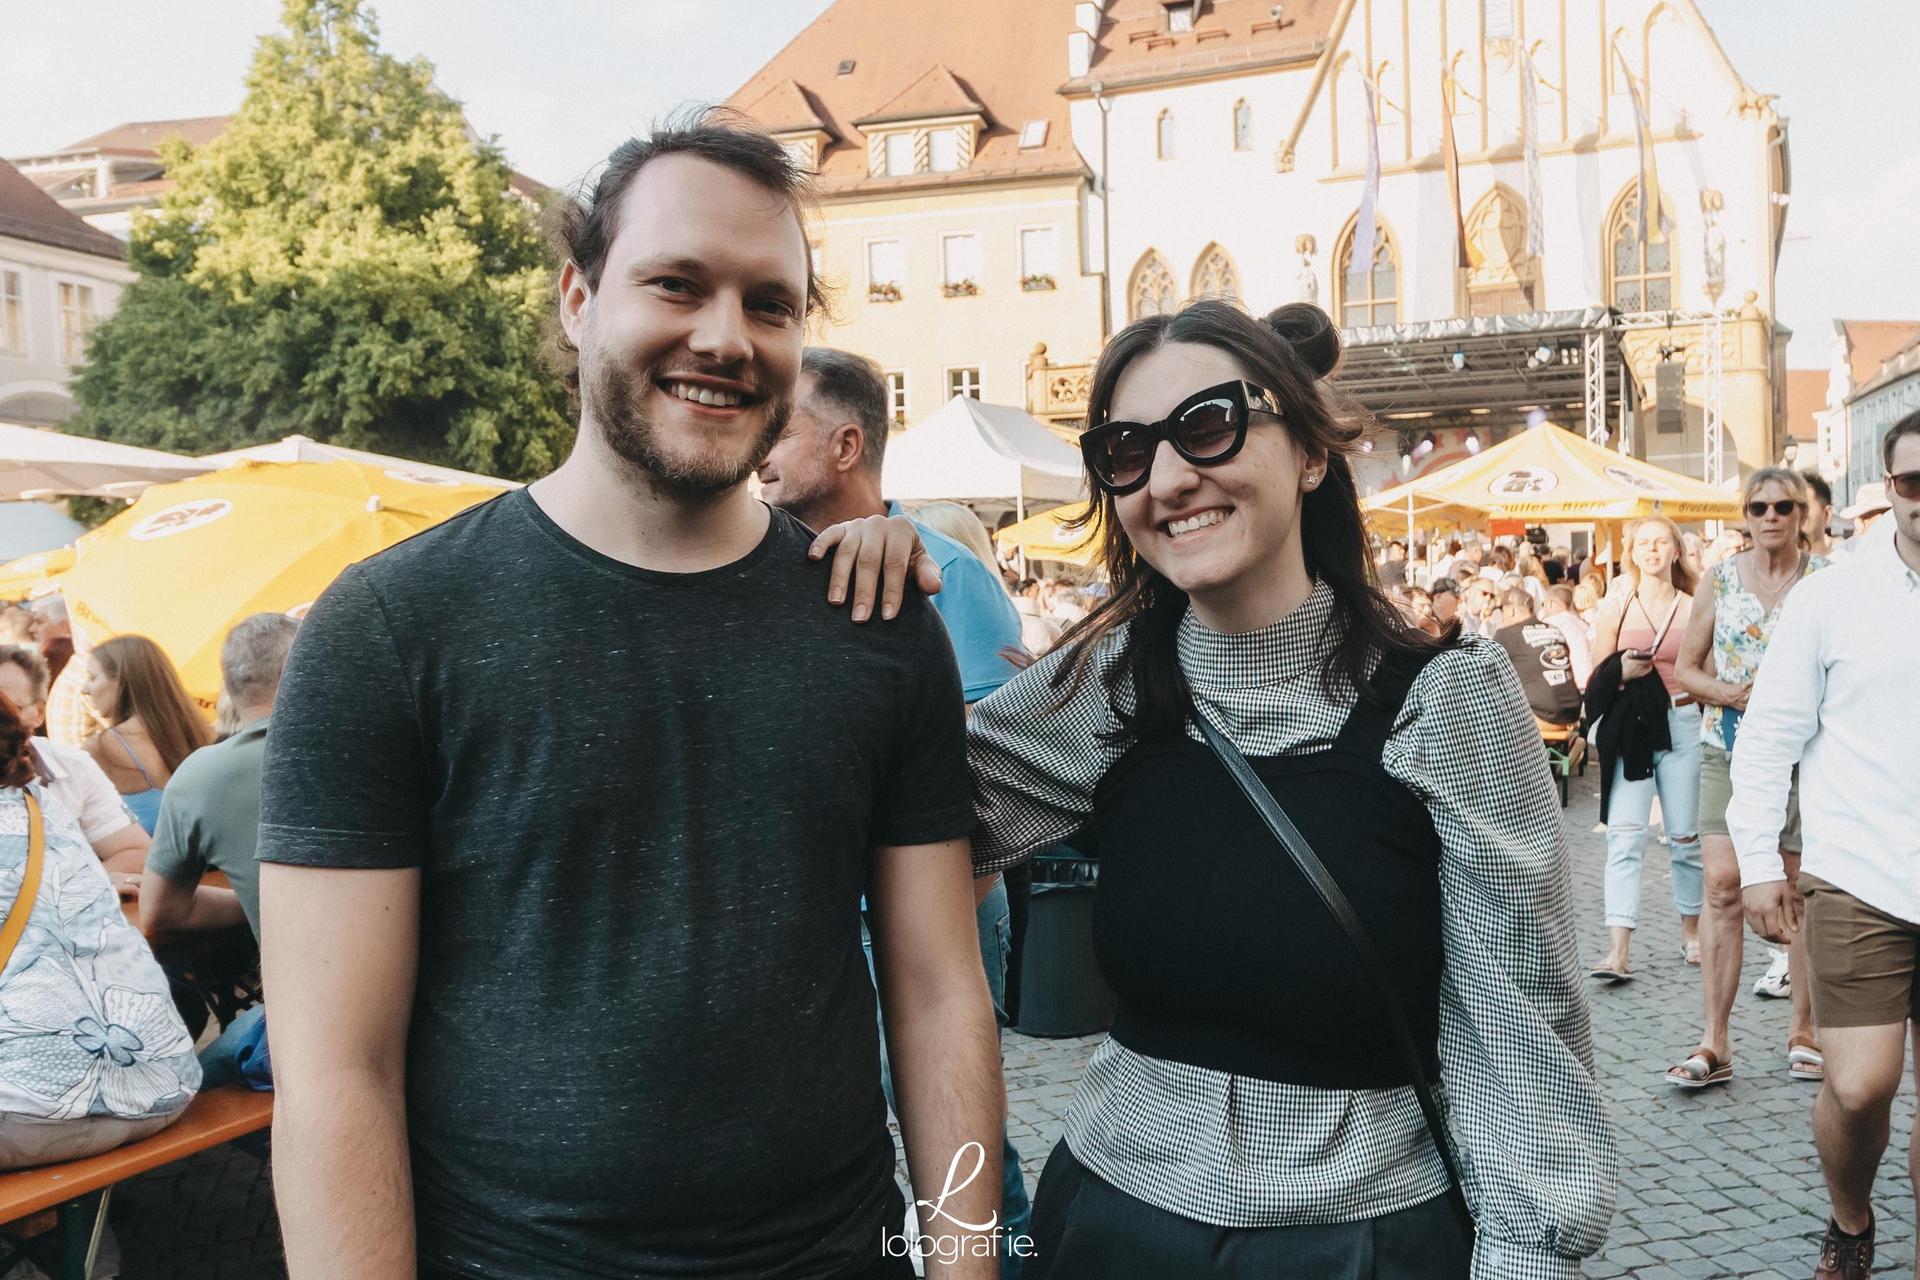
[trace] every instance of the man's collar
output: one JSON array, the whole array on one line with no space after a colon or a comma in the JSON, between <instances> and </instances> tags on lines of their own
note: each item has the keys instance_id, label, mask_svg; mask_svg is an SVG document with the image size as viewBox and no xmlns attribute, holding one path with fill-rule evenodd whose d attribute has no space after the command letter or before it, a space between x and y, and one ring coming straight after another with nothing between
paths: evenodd
<instances>
[{"instance_id":1,"label":"man's collar","mask_svg":"<svg viewBox=\"0 0 1920 1280\"><path fill-rule=\"evenodd\" d=\"M49 782L58 782L66 776L66 771L60 766L55 752L47 750L51 740L35 737L30 742L35 755L36 771L42 780Z\"/></svg>"}]
</instances>

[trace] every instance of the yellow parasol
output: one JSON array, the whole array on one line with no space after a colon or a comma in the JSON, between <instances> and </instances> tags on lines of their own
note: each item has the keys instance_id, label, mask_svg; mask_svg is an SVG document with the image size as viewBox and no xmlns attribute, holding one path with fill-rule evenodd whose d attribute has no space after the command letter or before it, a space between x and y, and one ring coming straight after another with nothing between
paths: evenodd
<instances>
[{"instance_id":1,"label":"yellow parasol","mask_svg":"<svg viewBox=\"0 0 1920 1280\"><path fill-rule=\"evenodd\" d=\"M1067 522L1084 518L1090 504L1083 501L1060 506L1028 517L997 532L995 538L1002 548L1012 548L1023 552L1028 559L1052 560L1080 566L1092 565L1098 559L1101 533L1097 522L1085 528L1066 528Z\"/></svg>"},{"instance_id":2,"label":"yellow parasol","mask_svg":"<svg viewBox=\"0 0 1920 1280\"><path fill-rule=\"evenodd\" d=\"M1363 507L1376 525L1401 531L1408 523L1441 527L1469 512L1480 513L1475 522L1508 519L1534 524L1554 522L1614 523L1660 513L1679 521L1738 518L1739 494L1605 448L1554 424L1542 422L1470 458L1363 500Z\"/></svg>"},{"instance_id":3,"label":"yellow parasol","mask_svg":"<svg viewBox=\"0 0 1920 1280\"><path fill-rule=\"evenodd\" d=\"M76 563L59 581L73 621L97 643L117 634L140 633L153 639L172 659L193 698L211 714L220 688L219 649L228 630L243 617L262 612L302 613L346 567L500 493L398 466L387 468L342 461L319 463L246 462L184 482L151 487L127 510L78 541Z\"/></svg>"},{"instance_id":4,"label":"yellow parasol","mask_svg":"<svg viewBox=\"0 0 1920 1280\"><path fill-rule=\"evenodd\" d=\"M0 566L0 601L20 601L30 599L51 590L54 583L75 561L75 549L70 546L29 554Z\"/></svg>"}]
</instances>

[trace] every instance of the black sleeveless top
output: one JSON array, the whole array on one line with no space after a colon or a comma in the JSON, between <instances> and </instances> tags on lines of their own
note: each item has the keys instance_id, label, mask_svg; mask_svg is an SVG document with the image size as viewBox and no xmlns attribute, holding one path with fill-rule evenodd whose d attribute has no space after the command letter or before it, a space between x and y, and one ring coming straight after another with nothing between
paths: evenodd
<instances>
[{"instance_id":1,"label":"black sleeveless top","mask_svg":"<svg viewBox=\"0 0 1920 1280\"><path fill-rule=\"evenodd\" d=\"M1411 1084L1374 986L1359 966L1345 935L1209 748L1182 732L1142 739L1109 769L1093 795L1101 867L1093 919L1099 967L1118 996L1112 1038L1138 1054L1236 1074L1325 1089L1383 1089ZM1381 766L1383 747L1414 680L1431 654L1388 657L1373 678L1379 702L1358 701L1330 749L1249 760L1347 895L1380 951L1432 1078L1437 1078L1438 1000L1441 961L1440 842L1425 804Z\"/></svg>"}]
</instances>

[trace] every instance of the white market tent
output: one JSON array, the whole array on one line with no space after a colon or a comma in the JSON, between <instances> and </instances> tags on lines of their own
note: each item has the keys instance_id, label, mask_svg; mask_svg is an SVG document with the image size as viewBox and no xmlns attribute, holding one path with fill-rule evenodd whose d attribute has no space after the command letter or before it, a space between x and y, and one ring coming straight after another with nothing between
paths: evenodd
<instances>
[{"instance_id":1,"label":"white market tent","mask_svg":"<svg viewBox=\"0 0 1920 1280\"><path fill-rule=\"evenodd\" d=\"M517 482L408 459L319 442L300 434L293 434L275 442L210 455L200 460L215 470L243 461L288 462L318 462L351 461L393 472L398 471L408 474L395 477L422 476L443 483L470 484L503 489L523 487Z\"/></svg>"},{"instance_id":2,"label":"white market tent","mask_svg":"<svg viewBox=\"0 0 1920 1280\"><path fill-rule=\"evenodd\" d=\"M0 422L0 500L85 496L133 499L150 484L182 480L215 469L213 462L16 423Z\"/></svg>"},{"instance_id":3,"label":"white market tent","mask_svg":"<svg viewBox=\"0 0 1920 1280\"><path fill-rule=\"evenodd\" d=\"M903 501L1011 501L1023 514L1027 500L1065 502L1084 497L1080 455L1022 409L957 396L925 420L888 443L884 464L883 491L889 499Z\"/></svg>"}]
</instances>

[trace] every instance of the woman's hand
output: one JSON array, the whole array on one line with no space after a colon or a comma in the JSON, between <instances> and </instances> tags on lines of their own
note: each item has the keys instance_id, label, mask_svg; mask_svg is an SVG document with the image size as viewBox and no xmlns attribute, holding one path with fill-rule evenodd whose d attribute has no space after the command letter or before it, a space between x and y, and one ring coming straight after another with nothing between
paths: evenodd
<instances>
[{"instance_id":1,"label":"woman's hand","mask_svg":"<svg viewBox=\"0 0 1920 1280\"><path fill-rule=\"evenodd\" d=\"M1752 690L1752 682L1724 685L1727 693L1722 705L1740 712L1744 713L1747 709Z\"/></svg>"},{"instance_id":2,"label":"woman's hand","mask_svg":"<svg viewBox=\"0 0 1920 1280\"><path fill-rule=\"evenodd\" d=\"M830 551L834 553L827 599L836 606L848 600L851 587L852 619L861 623L871 615L876 591L880 595L881 617L889 621L898 614L909 574L923 594L936 594L942 584L938 568L926 554L915 527L905 516L872 516L831 526L819 535L809 549L809 557L818 560Z\"/></svg>"},{"instance_id":3,"label":"woman's hand","mask_svg":"<svg viewBox=\"0 0 1920 1280\"><path fill-rule=\"evenodd\" d=\"M1621 677L1624 684L1643 677L1655 668L1651 659L1639 657L1623 652L1621 662Z\"/></svg>"}]
</instances>

